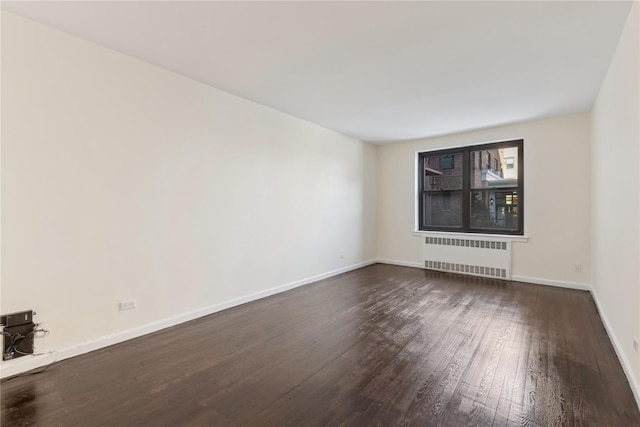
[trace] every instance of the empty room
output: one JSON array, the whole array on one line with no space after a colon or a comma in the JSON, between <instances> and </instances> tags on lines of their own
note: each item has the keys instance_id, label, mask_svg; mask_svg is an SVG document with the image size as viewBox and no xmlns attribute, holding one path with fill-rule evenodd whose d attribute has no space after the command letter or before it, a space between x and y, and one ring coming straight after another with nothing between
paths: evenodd
<instances>
[{"instance_id":1,"label":"empty room","mask_svg":"<svg viewBox=\"0 0 640 427\"><path fill-rule=\"evenodd\" d=\"M0 386L2 426L569 426L640 426L640 3L633 1L59 1L1 1L1 131L0 327L3 347Z\"/></svg>"}]
</instances>

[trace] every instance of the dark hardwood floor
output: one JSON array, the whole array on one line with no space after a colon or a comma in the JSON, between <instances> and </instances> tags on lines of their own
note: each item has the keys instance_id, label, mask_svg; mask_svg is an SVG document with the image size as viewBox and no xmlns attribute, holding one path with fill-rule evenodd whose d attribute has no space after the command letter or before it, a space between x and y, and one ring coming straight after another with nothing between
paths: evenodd
<instances>
[{"instance_id":1,"label":"dark hardwood floor","mask_svg":"<svg viewBox=\"0 0 640 427\"><path fill-rule=\"evenodd\" d=\"M587 292L469 277L377 264L52 365L46 372L2 381L2 426L333 426L554 426L577 425L600 426L640 426L640 415L631 391L590 296Z\"/></svg>"}]
</instances>

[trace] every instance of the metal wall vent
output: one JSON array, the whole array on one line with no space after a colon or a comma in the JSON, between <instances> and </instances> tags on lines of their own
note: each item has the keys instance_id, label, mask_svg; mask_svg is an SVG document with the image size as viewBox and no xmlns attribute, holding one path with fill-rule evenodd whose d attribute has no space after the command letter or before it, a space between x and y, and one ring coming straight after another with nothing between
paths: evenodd
<instances>
[{"instance_id":1,"label":"metal wall vent","mask_svg":"<svg viewBox=\"0 0 640 427\"><path fill-rule=\"evenodd\" d=\"M425 244L430 245L438 245L451 246L475 248L490 249L503 250L507 250L507 243L498 241L477 240L473 239L444 238L439 237L425 237Z\"/></svg>"},{"instance_id":2,"label":"metal wall vent","mask_svg":"<svg viewBox=\"0 0 640 427\"><path fill-rule=\"evenodd\" d=\"M507 270L503 268L463 264L438 261L428 260L424 260L425 268L435 270L465 274L505 279L507 278Z\"/></svg>"}]
</instances>

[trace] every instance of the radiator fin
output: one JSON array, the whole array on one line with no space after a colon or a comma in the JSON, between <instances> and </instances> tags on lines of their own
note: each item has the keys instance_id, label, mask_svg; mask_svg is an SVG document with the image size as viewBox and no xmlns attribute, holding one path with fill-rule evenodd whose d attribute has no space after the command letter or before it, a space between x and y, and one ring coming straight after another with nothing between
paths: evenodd
<instances>
[{"instance_id":1,"label":"radiator fin","mask_svg":"<svg viewBox=\"0 0 640 427\"><path fill-rule=\"evenodd\" d=\"M425 260L425 268L435 270L465 274L505 279L507 278L507 270L503 268L497 268L493 267L463 264L429 260Z\"/></svg>"},{"instance_id":2,"label":"radiator fin","mask_svg":"<svg viewBox=\"0 0 640 427\"><path fill-rule=\"evenodd\" d=\"M457 239L434 237L425 237L425 244L430 245L459 246L464 247L481 248L501 250L507 250L507 242L493 241L482 240L466 239Z\"/></svg>"}]
</instances>

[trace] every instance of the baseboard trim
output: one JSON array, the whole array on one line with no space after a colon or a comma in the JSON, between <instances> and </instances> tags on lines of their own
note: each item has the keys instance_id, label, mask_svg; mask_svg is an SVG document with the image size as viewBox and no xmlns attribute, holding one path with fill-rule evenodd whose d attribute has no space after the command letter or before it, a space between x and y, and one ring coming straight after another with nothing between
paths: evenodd
<instances>
[{"instance_id":1,"label":"baseboard trim","mask_svg":"<svg viewBox=\"0 0 640 427\"><path fill-rule=\"evenodd\" d=\"M379 263L393 265L408 267L417 268L424 268L423 264L419 262L412 262L395 260L385 259L377 259L376 262Z\"/></svg>"},{"instance_id":2,"label":"baseboard trim","mask_svg":"<svg viewBox=\"0 0 640 427\"><path fill-rule=\"evenodd\" d=\"M631 367L631 363L625 355L621 343L610 324L606 315L602 309L596 292L592 289L591 293L596 306L596 308L611 342L625 374L639 409L640 409L640 383L636 378Z\"/></svg>"},{"instance_id":3,"label":"baseboard trim","mask_svg":"<svg viewBox=\"0 0 640 427\"><path fill-rule=\"evenodd\" d=\"M24 357L0 363L0 378L5 378L20 374L59 361L77 356L151 333L227 309L283 292L370 265L375 264L378 260L369 260L331 271L296 281L217 304L174 316L154 322L89 341L67 348L38 355Z\"/></svg>"},{"instance_id":4,"label":"baseboard trim","mask_svg":"<svg viewBox=\"0 0 640 427\"><path fill-rule=\"evenodd\" d=\"M563 281L546 279L516 275L512 275L512 281L522 282L526 283L550 286L573 289L588 291L593 290L589 284L585 284L574 282ZM424 268L421 262L413 262L396 260L384 259L379 258L375 262L386 264L417 268Z\"/></svg>"},{"instance_id":5,"label":"baseboard trim","mask_svg":"<svg viewBox=\"0 0 640 427\"><path fill-rule=\"evenodd\" d=\"M549 286L557 287L580 290L588 291L592 291L591 285L581 283L565 281L546 279L531 277L522 276L516 275L512 275L512 281L528 283Z\"/></svg>"}]
</instances>

